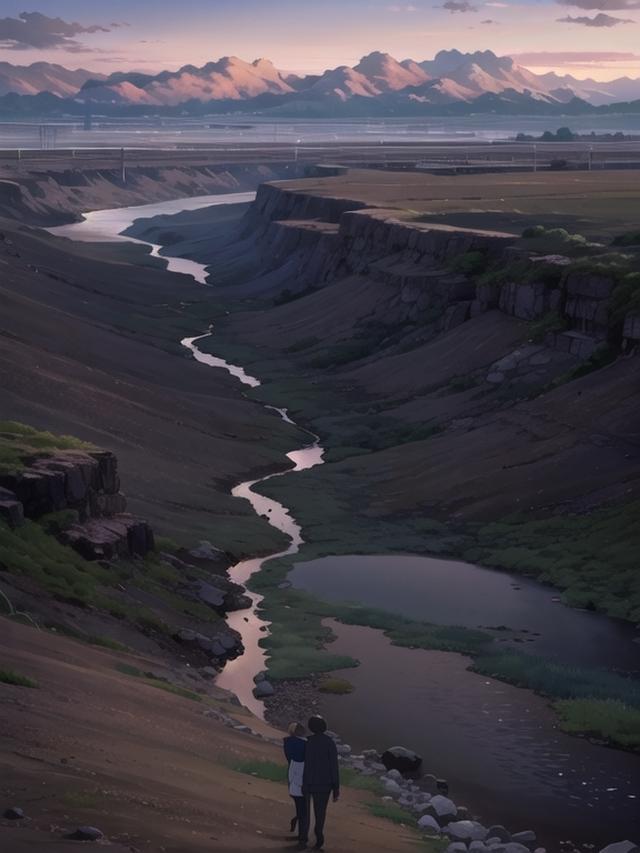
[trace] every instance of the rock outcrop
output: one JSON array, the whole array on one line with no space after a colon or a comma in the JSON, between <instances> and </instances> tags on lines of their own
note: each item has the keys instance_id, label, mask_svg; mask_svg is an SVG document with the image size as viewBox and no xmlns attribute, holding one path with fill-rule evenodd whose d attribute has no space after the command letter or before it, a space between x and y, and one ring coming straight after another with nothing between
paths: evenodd
<instances>
[{"instance_id":1,"label":"rock outcrop","mask_svg":"<svg viewBox=\"0 0 640 853\"><path fill-rule=\"evenodd\" d=\"M127 556L143 556L155 547L153 533L147 522L126 513L126 498L120 491L120 482L116 457L109 451L57 451L53 456L41 456L26 460L24 470L0 476L0 517L15 527L21 525L25 518L36 519L49 514L70 510L76 514L77 522L66 525L60 534L61 540L73 547L87 560L110 559Z\"/></svg>"},{"instance_id":2,"label":"rock outcrop","mask_svg":"<svg viewBox=\"0 0 640 853\"><path fill-rule=\"evenodd\" d=\"M372 318L390 327L407 322L430 327L434 333L447 331L487 311L496 310L531 323L549 318L558 318L557 329L548 329L543 345L580 361L590 358L610 337L609 312L615 279L574 266L570 257L530 253L514 234L450 226L441 223L402 219L398 211L366 206L362 201L316 195L276 184L264 184L242 222L240 236L247 246L251 245L265 275L260 279L263 292L270 290L284 299L303 290L312 290L348 276L364 276L387 287L389 295L378 300L383 310ZM506 279L497 283L484 276L464 271L459 260L474 256L484 260L484 268L505 270ZM633 312L624 319L623 344L627 350L636 349L640 339L640 316ZM512 280L507 272L513 267Z\"/></svg>"}]
</instances>

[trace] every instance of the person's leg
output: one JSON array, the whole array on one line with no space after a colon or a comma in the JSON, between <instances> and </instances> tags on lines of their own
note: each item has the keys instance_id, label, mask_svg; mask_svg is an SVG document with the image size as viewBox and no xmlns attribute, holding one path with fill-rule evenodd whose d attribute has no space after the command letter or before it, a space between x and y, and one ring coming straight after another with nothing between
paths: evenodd
<instances>
[{"instance_id":1,"label":"person's leg","mask_svg":"<svg viewBox=\"0 0 640 853\"><path fill-rule=\"evenodd\" d=\"M299 816L298 827L298 839L300 845L306 845L308 838L310 819L310 802L311 798L309 794L308 794L296 799L296 809ZM298 807L301 810L298 812Z\"/></svg>"},{"instance_id":2,"label":"person's leg","mask_svg":"<svg viewBox=\"0 0 640 853\"><path fill-rule=\"evenodd\" d=\"M296 810L296 816L295 820L297 820L299 840L305 841L308 833L308 820L306 817L307 813L306 802L306 798L303 796L293 797Z\"/></svg>"},{"instance_id":3,"label":"person's leg","mask_svg":"<svg viewBox=\"0 0 640 853\"><path fill-rule=\"evenodd\" d=\"M324 844L324 827L327 807L331 793L330 791L322 791L313 794L314 811L315 825L314 829L318 848Z\"/></svg>"}]
</instances>

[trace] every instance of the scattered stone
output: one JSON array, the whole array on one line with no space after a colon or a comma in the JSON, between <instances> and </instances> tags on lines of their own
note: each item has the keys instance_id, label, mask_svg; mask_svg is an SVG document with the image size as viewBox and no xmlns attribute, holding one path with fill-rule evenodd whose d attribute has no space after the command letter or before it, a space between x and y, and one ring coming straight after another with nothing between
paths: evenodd
<instances>
[{"instance_id":1,"label":"scattered stone","mask_svg":"<svg viewBox=\"0 0 640 853\"><path fill-rule=\"evenodd\" d=\"M404 747L399 746L395 746L386 750L381 757L382 762L388 770L395 769L403 773L413 773L417 772L422 764L422 758L416 753Z\"/></svg>"},{"instance_id":2,"label":"scattered stone","mask_svg":"<svg viewBox=\"0 0 640 853\"><path fill-rule=\"evenodd\" d=\"M512 836L512 841L517 842L523 844L527 846L531 844L535 844L537 840L536 833L530 830L514 833Z\"/></svg>"},{"instance_id":3,"label":"scattered stone","mask_svg":"<svg viewBox=\"0 0 640 853\"><path fill-rule=\"evenodd\" d=\"M392 779L384 779L383 784L385 791L389 794L396 796L400 796L402 790L400 786L397 782Z\"/></svg>"},{"instance_id":4,"label":"scattered stone","mask_svg":"<svg viewBox=\"0 0 640 853\"><path fill-rule=\"evenodd\" d=\"M451 816L455 817L457 814L457 808L454 802L448 798L441 795L434 795L429 803L430 808L433 808L436 813L439 817Z\"/></svg>"},{"instance_id":5,"label":"scattered stone","mask_svg":"<svg viewBox=\"0 0 640 853\"><path fill-rule=\"evenodd\" d=\"M72 833L65 836L65 839L77 841L97 841L103 837L103 832L98 828L90 826L81 826Z\"/></svg>"},{"instance_id":6,"label":"scattered stone","mask_svg":"<svg viewBox=\"0 0 640 853\"><path fill-rule=\"evenodd\" d=\"M493 825L487 829L487 837L490 839L494 838L503 843L511 842L511 835L509 831L502 825Z\"/></svg>"},{"instance_id":7,"label":"scattered stone","mask_svg":"<svg viewBox=\"0 0 640 853\"><path fill-rule=\"evenodd\" d=\"M467 847L465 843L461 842L452 842L446 849L446 853L467 853Z\"/></svg>"},{"instance_id":8,"label":"scattered stone","mask_svg":"<svg viewBox=\"0 0 640 853\"><path fill-rule=\"evenodd\" d=\"M489 849L483 841L475 840L470 843L469 848L469 853L488 853Z\"/></svg>"},{"instance_id":9,"label":"scattered stone","mask_svg":"<svg viewBox=\"0 0 640 853\"><path fill-rule=\"evenodd\" d=\"M478 822L469 820L459 820L448 824L445 831L452 839L457 840L470 842L475 840L482 841L487 837L487 829Z\"/></svg>"},{"instance_id":10,"label":"scattered stone","mask_svg":"<svg viewBox=\"0 0 640 853\"><path fill-rule=\"evenodd\" d=\"M421 780L422 786L425 790L432 794L438 794L438 788L437 779L435 775L427 773L423 776Z\"/></svg>"},{"instance_id":11,"label":"scattered stone","mask_svg":"<svg viewBox=\"0 0 640 853\"><path fill-rule=\"evenodd\" d=\"M418 825L421 829L426 830L432 830L440 834L441 829L439 824L432 816L428 815L424 815L418 819Z\"/></svg>"},{"instance_id":12,"label":"scattered stone","mask_svg":"<svg viewBox=\"0 0 640 853\"><path fill-rule=\"evenodd\" d=\"M638 853L640 849L635 843L628 840L610 844L599 852L601 853Z\"/></svg>"},{"instance_id":13,"label":"scattered stone","mask_svg":"<svg viewBox=\"0 0 640 853\"><path fill-rule=\"evenodd\" d=\"M271 696L275 694L275 689L271 683L265 679L257 683L253 690L253 694L255 698L263 698Z\"/></svg>"},{"instance_id":14,"label":"scattered stone","mask_svg":"<svg viewBox=\"0 0 640 853\"><path fill-rule=\"evenodd\" d=\"M457 817L460 821L464 820L469 819L469 811L467 807L461 806L457 806Z\"/></svg>"},{"instance_id":15,"label":"scattered stone","mask_svg":"<svg viewBox=\"0 0 640 853\"><path fill-rule=\"evenodd\" d=\"M195 547L188 552L190 556L196 559L207 560L218 560L225 554L222 550L214 546L209 541L203 540Z\"/></svg>"},{"instance_id":16,"label":"scattered stone","mask_svg":"<svg viewBox=\"0 0 640 853\"><path fill-rule=\"evenodd\" d=\"M3 814L3 818L9 820L24 820L25 816L23 809L19 807L15 806L7 809Z\"/></svg>"},{"instance_id":17,"label":"scattered stone","mask_svg":"<svg viewBox=\"0 0 640 853\"><path fill-rule=\"evenodd\" d=\"M254 676L253 680L255 684L257 684L262 681L266 680L266 674L263 670Z\"/></svg>"},{"instance_id":18,"label":"scattered stone","mask_svg":"<svg viewBox=\"0 0 640 853\"><path fill-rule=\"evenodd\" d=\"M387 779L391 779L397 782L403 781L403 777L399 770L395 769L391 769L385 774Z\"/></svg>"}]
</instances>

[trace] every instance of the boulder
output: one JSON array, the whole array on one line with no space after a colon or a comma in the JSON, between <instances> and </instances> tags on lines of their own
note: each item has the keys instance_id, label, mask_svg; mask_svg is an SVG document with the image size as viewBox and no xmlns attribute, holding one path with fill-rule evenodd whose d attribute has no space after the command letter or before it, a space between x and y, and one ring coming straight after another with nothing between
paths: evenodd
<instances>
[{"instance_id":1,"label":"boulder","mask_svg":"<svg viewBox=\"0 0 640 853\"><path fill-rule=\"evenodd\" d=\"M439 817L453 816L454 818L457 814L457 808L454 802L448 798L442 795L436 795L431 798L429 805L431 809L432 807Z\"/></svg>"},{"instance_id":2,"label":"boulder","mask_svg":"<svg viewBox=\"0 0 640 853\"><path fill-rule=\"evenodd\" d=\"M424 815L418 819L418 825L420 829L433 831L439 833L440 833L441 829L438 823L435 818L429 815Z\"/></svg>"},{"instance_id":3,"label":"boulder","mask_svg":"<svg viewBox=\"0 0 640 853\"><path fill-rule=\"evenodd\" d=\"M256 685L253 689L253 694L255 698L265 698L274 695L275 689L271 683L265 679L256 684Z\"/></svg>"},{"instance_id":4,"label":"boulder","mask_svg":"<svg viewBox=\"0 0 640 853\"><path fill-rule=\"evenodd\" d=\"M613 843L600 850L600 853L637 853L640 851L640 847L633 842L627 840L619 842Z\"/></svg>"},{"instance_id":5,"label":"boulder","mask_svg":"<svg viewBox=\"0 0 640 853\"><path fill-rule=\"evenodd\" d=\"M446 853L467 853L467 846L462 842L454 842L450 844L446 849Z\"/></svg>"},{"instance_id":6,"label":"boulder","mask_svg":"<svg viewBox=\"0 0 640 853\"><path fill-rule=\"evenodd\" d=\"M496 838L504 843L511 841L511 835L509 831L502 825L493 825L488 828L487 833L487 838Z\"/></svg>"},{"instance_id":7,"label":"boulder","mask_svg":"<svg viewBox=\"0 0 640 853\"><path fill-rule=\"evenodd\" d=\"M489 849L483 841L475 840L469 844L469 853L488 853Z\"/></svg>"},{"instance_id":8,"label":"boulder","mask_svg":"<svg viewBox=\"0 0 640 853\"><path fill-rule=\"evenodd\" d=\"M383 780L383 784L385 792L393 796L400 796L402 792L402 789L399 784L395 780L387 778Z\"/></svg>"},{"instance_id":9,"label":"boulder","mask_svg":"<svg viewBox=\"0 0 640 853\"><path fill-rule=\"evenodd\" d=\"M61 540L75 549L87 560L111 560L119 557L144 556L154 548L153 531L147 522L127 514L120 514L111 518L99 519L91 519L82 524L73 524L61 534Z\"/></svg>"},{"instance_id":10,"label":"boulder","mask_svg":"<svg viewBox=\"0 0 640 853\"><path fill-rule=\"evenodd\" d=\"M527 830L512 834L512 841L528 846L536 844L537 840L536 834L531 830Z\"/></svg>"},{"instance_id":11,"label":"boulder","mask_svg":"<svg viewBox=\"0 0 640 853\"><path fill-rule=\"evenodd\" d=\"M469 820L458 820L448 824L445 831L452 839L468 842L473 841L483 841L487 836L487 829L481 824L475 821Z\"/></svg>"},{"instance_id":12,"label":"boulder","mask_svg":"<svg viewBox=\"0 0 640 853\"><path fill-rule=\"evenodd\" d=\"M80 841L96 841L103 838L103 832L98 828L91 826L82 826L77 828L74 832L66 835L65 838L69 840Z\"/></svg>"},{"instance_id":13,"label":"boulder","mask_svg":"<svg viewBox=\"0 0 640 853\"><path fill-rule=\"evenodd\" d=\"M397 782L403 781L403 777L399 770L395 769L390 769L385 775L387 779L392 779Z\"/></svg>"},{"instance_id":14,"label":"boulder","mask_svg":"<svg viewBox=\"0 0 640 853\"><path fill-rule=\"evenodd\" d=\"M402 746L395 746L386 750L382 755L381 760L385 767L389 770L395 769L402 773L413 773L417 772L422 764L422 758L416 753Z\"/></svg>"}]
</instances>

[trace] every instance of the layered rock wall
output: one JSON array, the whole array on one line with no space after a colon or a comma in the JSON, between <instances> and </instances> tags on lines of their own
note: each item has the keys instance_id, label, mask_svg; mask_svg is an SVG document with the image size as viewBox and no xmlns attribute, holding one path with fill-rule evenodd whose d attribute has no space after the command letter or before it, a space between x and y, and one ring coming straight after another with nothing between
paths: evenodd
<instances>
[{"instance_id":1,"label":"layered rock wall","mask_svg":"<svg viewBox=\"0 0 640 853\"><path fill-rule=\"evenodd\" d=\"M566 329L548 331L546 345L584 360L607 340L610 297L616 284L613 279L585 271L562 270L571 263L569 258L554 256L546 258L531 257L513 234L398 219L398 211L367 207L360 201L315 195L274 184L260 186L256 199L241 225L243 240L252 239L261 265L276 285L294 291L316 288L349 275L366 276L390 287L401 296L393 301L397 308L380 319L388 324L407 320L432 323L438 330L446 330L484 312L497 309L510 316L531 322L557 316ZM457 272L460 258L481 255L488 266L508 268L515 260L518 270L528 266L528 272L494 285L471 273ZM640 321L636 315L628 316L624 326L624 338L628 347L635 348L640 340ZM556 281L551 283L544 273L552 265L559 267Z\"/></svg>"},{"instance_id":2,"label":"layered rock wall","mask_svg":"<svg viewBox=\"0 0 640 853\"><path fill-rule=\"evenodd\" d=\"M108 451L61 451L52 456L43 456L27 460L24 470L0 476L0 516L12 526L20 526L25 518L36 519L48 514L71 510L77 514L77 521L61 531L60 538L80 552L86 559L111 559L120 556L143 556L154 548L153 532L147 522L126 513L126 498L120 491L120 482L116 457Z\"/></svg>"}]
</instances>

